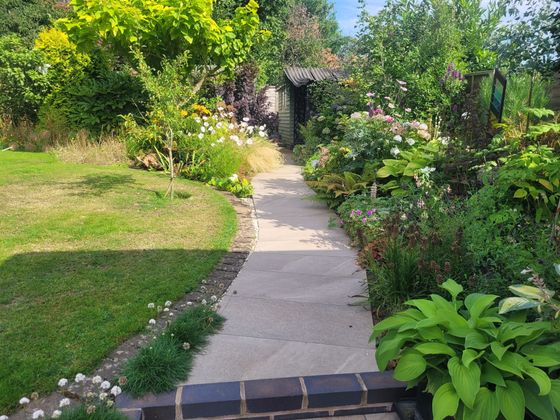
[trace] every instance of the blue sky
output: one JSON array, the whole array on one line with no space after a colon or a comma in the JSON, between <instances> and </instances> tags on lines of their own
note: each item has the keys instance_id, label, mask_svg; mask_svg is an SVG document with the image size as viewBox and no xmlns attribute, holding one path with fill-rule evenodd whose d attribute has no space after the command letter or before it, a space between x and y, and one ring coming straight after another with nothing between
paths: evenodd
<instances>
[{"instance_id":1,"label":"blue sky","mask_svg":"<svg viewBox=\"0 0 560 420\"><path fill-rule=\"evenodd\" d=\"M334 5L337 18L342 31L346 35L355 35L355 30L354 26L357 20L359 11L358 6L358 0L330 0ZM382 8L386 0L366 0L367 11L374 14Z\"/></svg>"}]
</instances>

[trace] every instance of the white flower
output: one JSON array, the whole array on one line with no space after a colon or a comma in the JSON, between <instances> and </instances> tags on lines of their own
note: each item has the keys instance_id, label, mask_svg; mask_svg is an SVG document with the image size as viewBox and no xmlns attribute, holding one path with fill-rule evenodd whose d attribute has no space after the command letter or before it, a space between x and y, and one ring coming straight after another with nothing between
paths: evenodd
<instances>
[{"instance_id":1,"label":"white flower","mask_svg":"<svg viewBox=\"0 0 560 420\"><path fill-rule=\"evenodd\" d=\"M99 395L99 400L104 401L108 396L108 394L104 392L101 392Z\"/></svg>"},{"instance_id":2,"label":"white flower","mask_svg":"<svg viewBox=\"0 0 560 420\"><path fill-rule=\"evenodd\" d=\"M184 342L182 346L184 350L189 350L191 347L190 343L186 342Z\"/></svg>"},{"instance_id":3,"label":"white flower","mask_svg":"<svg viewBox=\"0 0 560 420\"><path fill-rule=\"evenodd\" d=\"M114 401L110 400L106 400L108 401L106 403L107 407L111 408L114 404Z\"/></svg>"},{"instance_id":4,"label":"white flower","mask_svg":"<svg viewBox=\"0 0 560 420\"><path fill-rule=\"evenodd\" d=\"M153 303L149 303L148 305L148 309L153 309L155 308L155 304Z\"/></svg>"},{"instance_id":5,"label":"white flower","mask_svg":"<svg viewBox=\"0 0 560 420\"><path fill-rule=\"evenodd\" d=\"M193 304L193 302L192 301L188 301L187 304L187 306L192 306Z\"/></svg>"},{"instance_id":6,"label":"white flower","mask_svg":"<svg viewBox=\"0 0 560 420\"><path fill-rule=\"evenodd\" d=\"M249 122L250 120L250 118L246 117L244 117L243 120L245 122Z\"/></svg>"},{"instance_id":7,"label":"white flower","mask_svg":"<svg viewBox=\"0 0 560 420\"><path fill-rule=\"evenodd\" d=\"M110 382L108 381L103 381L100 386L101 389L106 390L110 388L111 386Z\"/></svg>"},{"instance_id":8,"label":"white flower","mask_svg":"<svg viewBox=\"0 0 560 420\"><path fill-rule=\"evenodd\" d=\"M389 103L388 106L389 108L394 109L395 107L396 106L392 103Z\"/></svg>"},{"instance_id":9,"label":"white flower","mask_svg":"<svg viewBox=\"0 0 560 420\"><path fill-rule=\"evenodd\" d=\"M415 144L415 140L411 138L407 138L406 140L407 144L409 144L411 146Z\"/></svg>"},{"instance_id":10,"label":"white flower","mask_svg":"<svg viewBox=\"0 0 560 420\"><path fill-rule=\"evenodd\" d=\"M169 312L170 309L166 307L165 309L164 307L164 312Z\"/></svg>"},{"instance_id":11,"label":"white flower","mask_svg":"<svg viewBox=\"0 0 560 420\"><path fill-rule=\"evenodd\" d=\"M314 169L315 168L318 166L319 162L320 161L316 159L311 161L311 165Z\"/></svg>"},{"instance_id":12,"label":"white flower","mask_svg":"<svg viewBox=\"0 0 560 420\"><path fill-rule=\"evenodd\" d=\"M69 398L63 398L59 403L59 407L62 408L70 405L70 403L71 403Z\"/></svg>"},{"instance_id":13,"label":"white flower","mask_svg":"<svg viewBox=\"0 0 560 420\"><path fill-rule=\"evenodd\" d=\"M172 303L172 302L168 300L168 301L165 302L165 306L167 307L171 307Z\"/></svg>"},{"instance_id":14,"label":"white flower","mask_svg":"<svg viewBox=\"0 0 560 420\"><path fill-rule=\"evenodd\" d=\"M248 139L246 142L247 145L251 145L253 144L253 140L252 139Z\"/></svg>"},{"instance_id":15,"label":"white flower","mask_svg":"<svg viewBox=\"0 0 560 420\"><path fill-rule=\"evenodd\" d=\"M396 135L393 137L394 141L395 141L399 143L402 142L402 137L400 135Z\"/></svg>"},{"instance_id":16,"label":"white flower","mask_svg":"<svg viewBox=\"0 0 560 420\"><path fill-rule=\"evenodd\" d=\"M402 81L397 79L397 81L402 87L402 85L406 85L408 83L404 81Z\"/></svg>"},{"instance_id":17,"label":"white flower","mask_svg":"<svg viewBox=\"0 0 560 420\"><path fill-rule=\"evenodd\" d=\"M225 137L220 137L217 141L217 143L223 143L225 139L223 138Z\"/></svg>"},{"instance_id":18,"label":"white flower","mask_svg":"<svg viewBox=\"0 0 560 420\"><path fill-rule=\"evenodd\" d=\"M216 108L218 109L217 110L221 112L222 110L223 112L224 108L220 106Z\"/></svg>"},{"instance_id":19,"label":"white flower","mask_svg":"<svg viewBox=\"0 0 560 420\"><path fill-rule=\"evenodd\" d=\"M216 302L218 300L217 296L213 295L212 295L210 299L211 299L212 302Z\"/></svg>"},{"instance_id":20,"label":"white flower","mask_svg":"<svg viewBox=\"0 0 560 420\"><path fill-rule=\"evenodd\" d=\"M418 126L419 130L427 130L428 128L427 124L423 123L422 123Z\"/></svg>"},{"instance_id":21,"label":"white flower","mask_svg":"<svg viewBox=\"0 0 560 420\"><path fill-rule=\"evenodd\" d=\"M121 388L118 386L113 386L113 387L110 392L112 395L117 396L121 394L122 392Z\"/></svg>"},{"instance_id":22,"label":"white flower","mask_svg":"<svg viewBox=\"0 0 560 420\"><path fill-rule=\"evenodd\" d=\"M203 126L206 127L210 126L209 125L209 123L208 122L204 122Z\"/></svg>"},{"instance_id":23,"label":"white flower","mask_svg":"<svg viewBox=\"0 0 560 420\"><path fill-rule=\"evenodd\" d=\"M223 123L221 121L217 123L216 126L217 128L221 128L223 127Z\"/></svg>"},{"instance_id":24,"label":"white flower","mask_svg":"<svg viewBox=\"0 0 560 420\"><path fill-rule=\"evenodd\" d=\"M29 404L30 400L26 397L24 397L20 399L19 402L20 405L24 405Z\"/></svg>"},{"instance_id":25,"label":"white flower","mask_svg":"<svg viewBox=\"0 0 560 420\"><path fill-rule=\"evenodd\" d=\"M68 382L69 381L65 378L61 378L58 382L58 386L60 387L64 387L67 386Z\"/></svg>"},{"instance_id":26,"label":"white flower","mask_svg":"<svg viewBox=\"0 0 560 420\"><path fill-rule=\"evenodd\" d=\"M207 303L206 299L203 299L201 302L202 305L206 305Z\"/></svg>"},{"instance_id":27,"label":"white flower","mask_svg":"<svg viewBox=\"0 0 560 420\"><path fill-rule=\"evenodd\" d=\"M262 137L266 137L267 134L263 131L259 131L259 136Z\"/></svg>"},{"instance_id":28,"label":"white flower","mask_svg":"<svg viewBox=\"0 0 560 420\"><path fill-rule=\"evenodd\" d=\"M229 180L233 182L237 181L238 179L239 178L237 174L233 174L233 175L229 177Z\"/></svg>"},{"instance_id":29,"label":"white flower","mask_svg":"<svg viewBox=\"0 0 560 420\"><path fill-rule=\"evenodd\" d=\"M92 383L96 385L101 384L103 382L103 378L101 376L97 375L92 378Z\"/></svg>"},{"instance_id":30,"label":"white flower","mask_svg":"<svg viewBox=\"0 0 560 420\"><path fill-rule=\"evenodd\" d=\"M9 417L5 415L1 415L0 418L0 420L9 420Z\"/></svg>"},{"instance_id":31,"label":"white flower","mask_svg":"<svg viewBox=\"0 0 560 420\"><path fill-rule=\"evenodd\" d=\"M440 140L441 144L445 146L449 144L449 137L441 137Z\"/></svg>"},{"instance_id":32,"label":"white flower","mask_svg":"<svg viewBox=\"0 0 560 420\"><path fill-rule=\"evenodd\" d=\"M151 319L148 321L149 325L154 325L156 324L156 320L155 319Z\"/></svg>"},{"instance_id":33,"label":"white flower","mask_svg":"<svg viewBox=\"0 0 560 420\"><path fill-rule=\"evenodd\" d=\"M262 131L264 131L266 128L266 124L259 126L259 130Z\"/></svg>"},{"instance_id":34,"label":"white flower","mask_svg":"<svg viewBox=\"0 0 560 420\"><path fill-rule=\"evenodd\" d=\"M233 128L234 130L234 125L235 124L231 123L228 125L228 129L232 130Z\"/></svg>"},{"instance_id":35,"label":"white flower","mask_svg":"<svg viewBox=\"0 0 560 420\"><path fill-rule=\"evenodd\" d=\"M199 133L198 136L199 139L203 139L204 138L204 134L203 133Z\"/></svg>"},{"instance_id":36,"label":"white flower","mask_svg":"<svg viewBox=\"0 0 560 420\"><path fill-rule=\"evenodd\" d=\"M34 419L38 419L44 417L45 417L44 411L42 410L37 410L33 412L32 417Z\"/></svg>"},{"instance_id":37,"label":"white flower","mask_svg":"<svg viewBox=\"0 0 560 420\"><path fill-rule=\"evenodd\" d=\"M201 126L200 129L201 133L205 133L206 132L206 128L203 126Z\"/></svg>"},{"instance_id":38,"label":"white flower","mask_svg":"<svg viewBox=\"0 0 560 420\"><path fill-rule=\"evenodd\" d=\"M350 118L353 119L360 119L362 117L362 113L360 112L355 112L351 114Z\"/></svg>"},{"instance_id":39,"label":"white flower","mask_svg":"<svg viewBox=\"0 0 560 420\"><path fill-rule=\"evenodd\" d=\"M530 268L528 267L524 269L520 272L520 274L525 275L531 273L532 273L533 270Z\"/></svg>"},{"instance_id":40,"label":"white flower","mask_svg":"<svg viewBox=\"0 0 560 420\"><path fill-rule=\"evenodd\" d=\"M400 88L401 90L406 92L408 89L404 86L400 86Z\"/></svg>"},{"instance_id":41,"label":"white flower","mask_svg":"<svg viewBox=\"0 0 560 420\"><path fill-rule=\"evenodd\" d=\"M201 121L201 119L197 117L193 119L198 123L202 122Z\"/></svg>"},{"instance_id":42,"label":"white flower","mask_svg":"<svg viewBox=\"0 0 560 420\"><path fill-rule=\"evenodd\" d=\"M420 172L423 174L428 174L435 171L435 168L433 167L424 167L420 169Z\"/></svg>"},{"instance_id":43,"label":"white flower","mask_svg":"<svg viewBox=\"0 0 560 420\"><path fill-rule=\"evenodd\" d=\"M58 410L57 410L53 411L53 412L51 416L53 418L58 418L62 415L62 411Z\"/></svg>"},{"instance_id":44,"label":"white flower","mask_svg":"<svg viewBox=\"0 0 560 420\"><path fill-rule=\"evenodd\" d=\"M230 139L233 141L237 143L237 141L238 143L240 139L239 138L237 135L232 135L231 134Z\"/></svg>"},{"instance_id":45,"label":"white flower","mask_svg":"<svg viewBox=\"0 0 560 420\"><path fill-rule=\"evenodd\" d=\"M403 213L400 218L400 219L404 221L408 219L407 215L404 213Z\"/></svg>"},{"instance_id":46,"label":"white flower","mask_svg":"<svg viewBox=\"0 0 560 420\"><path fill-rule=\"evenodd\" d=\"M400 152L399 148L395 146L396 147L394 147L390 149L390 153L394 156L397 156Z\"/></svg>"}]
</instances>

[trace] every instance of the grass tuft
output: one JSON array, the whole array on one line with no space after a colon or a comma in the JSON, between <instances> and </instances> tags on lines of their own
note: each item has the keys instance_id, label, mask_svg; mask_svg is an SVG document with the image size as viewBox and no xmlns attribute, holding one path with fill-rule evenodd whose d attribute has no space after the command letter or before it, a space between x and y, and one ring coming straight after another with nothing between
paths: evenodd
<instances>
[{"instance_id":1,"label":"grass tuft","mask_svg":"<svg viewBox=\"0 0 560 420\"><path fill-rule=\"evenodd\" d=\"M192 368L194 354L202 350L207 343L210 335L216 332L223 326L225 319L206 306L199 306L188 310L177 318L167 329L168 330L145 347L133 358L129 360L123 370L123 374L128 380L123 389L135 397L140 397L148 393L156 394L172 390L180 382L186 380Z\"/></svg>"},{"instance_id":2,"label":"grass tuft","mask_svg":"<svg viewBox=\"0 0 560 420\"><path fill-rule=\"evenodd\" d=\"M69 163L103 165L109 165L129 162L125 145L115 137L109 136L105 136L97 140L93 140L84 132L78 132L76 137L64 144L59 144L51 150L61 161Z\"/></svg>"},{"instance_id":3,"label":"grass tuft","mask_svg":"<svg viewBox=\"0 0 560 420\"><path fill-rule=\"evenodd\" d=\"M78 406L62 411L62 415L57 419L62 420L127 420L126 416L113 408L110 408L103 404L95 404L95 411L88 413L88 406L84 404L79 406Z\"/></svg>"}]
</instances>

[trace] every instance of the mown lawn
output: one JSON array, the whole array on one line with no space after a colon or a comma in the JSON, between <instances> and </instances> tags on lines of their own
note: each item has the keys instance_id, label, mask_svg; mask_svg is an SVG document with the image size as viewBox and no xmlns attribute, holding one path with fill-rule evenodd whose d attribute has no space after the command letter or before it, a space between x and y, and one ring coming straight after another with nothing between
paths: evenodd
<instances>
[{"instance_id":1,"label":"mown lawn","mask_svg":"<svg viewBox=\"0 0 560 420\"><path fill-rule=\"evenodd\" d=\"M147 303L175 300L196 286L211 270L228 248L236 229L236 213L223 196L201 184L180 180L176 186L182 197L171 202L161 197L167 186L167 179L161 174L144 172L123 167L102 167L66 164L47 154L0 152L0 414L15 407L21 397L35 391L44 393L54 390L59 377L72 377L78 372L88 373L116 346L131 335L143 329L151 315Z\"/></svg>"}]
</instances>

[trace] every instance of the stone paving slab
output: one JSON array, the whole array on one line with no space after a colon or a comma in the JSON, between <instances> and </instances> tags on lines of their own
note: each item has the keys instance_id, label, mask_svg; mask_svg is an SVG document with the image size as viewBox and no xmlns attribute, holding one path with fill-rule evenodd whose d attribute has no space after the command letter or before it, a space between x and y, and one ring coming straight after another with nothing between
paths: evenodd
<instances>
[{"instance_id":1,"label":"stone paving slab","mask_svg":"<svg viewBox=\"0 0 560 420\"><path fill-rule=\"evenodd\" d=\"M371 314L360 305L364 298L352 297L364 293L365 273L355 264L356 254L342 229L329 227L330 221L335 215L322 203L311 199L314 195L303 180L300 167L288 163L277 170L256 176L253 183L255 189L254 200L259 232L256 247L223 299L219 312L227 318L223 331L212 338L206 351L197 357L188 384L354 372L376 371L373 345L368 342L372 326Z\"/></svg>"}]
</instances>

